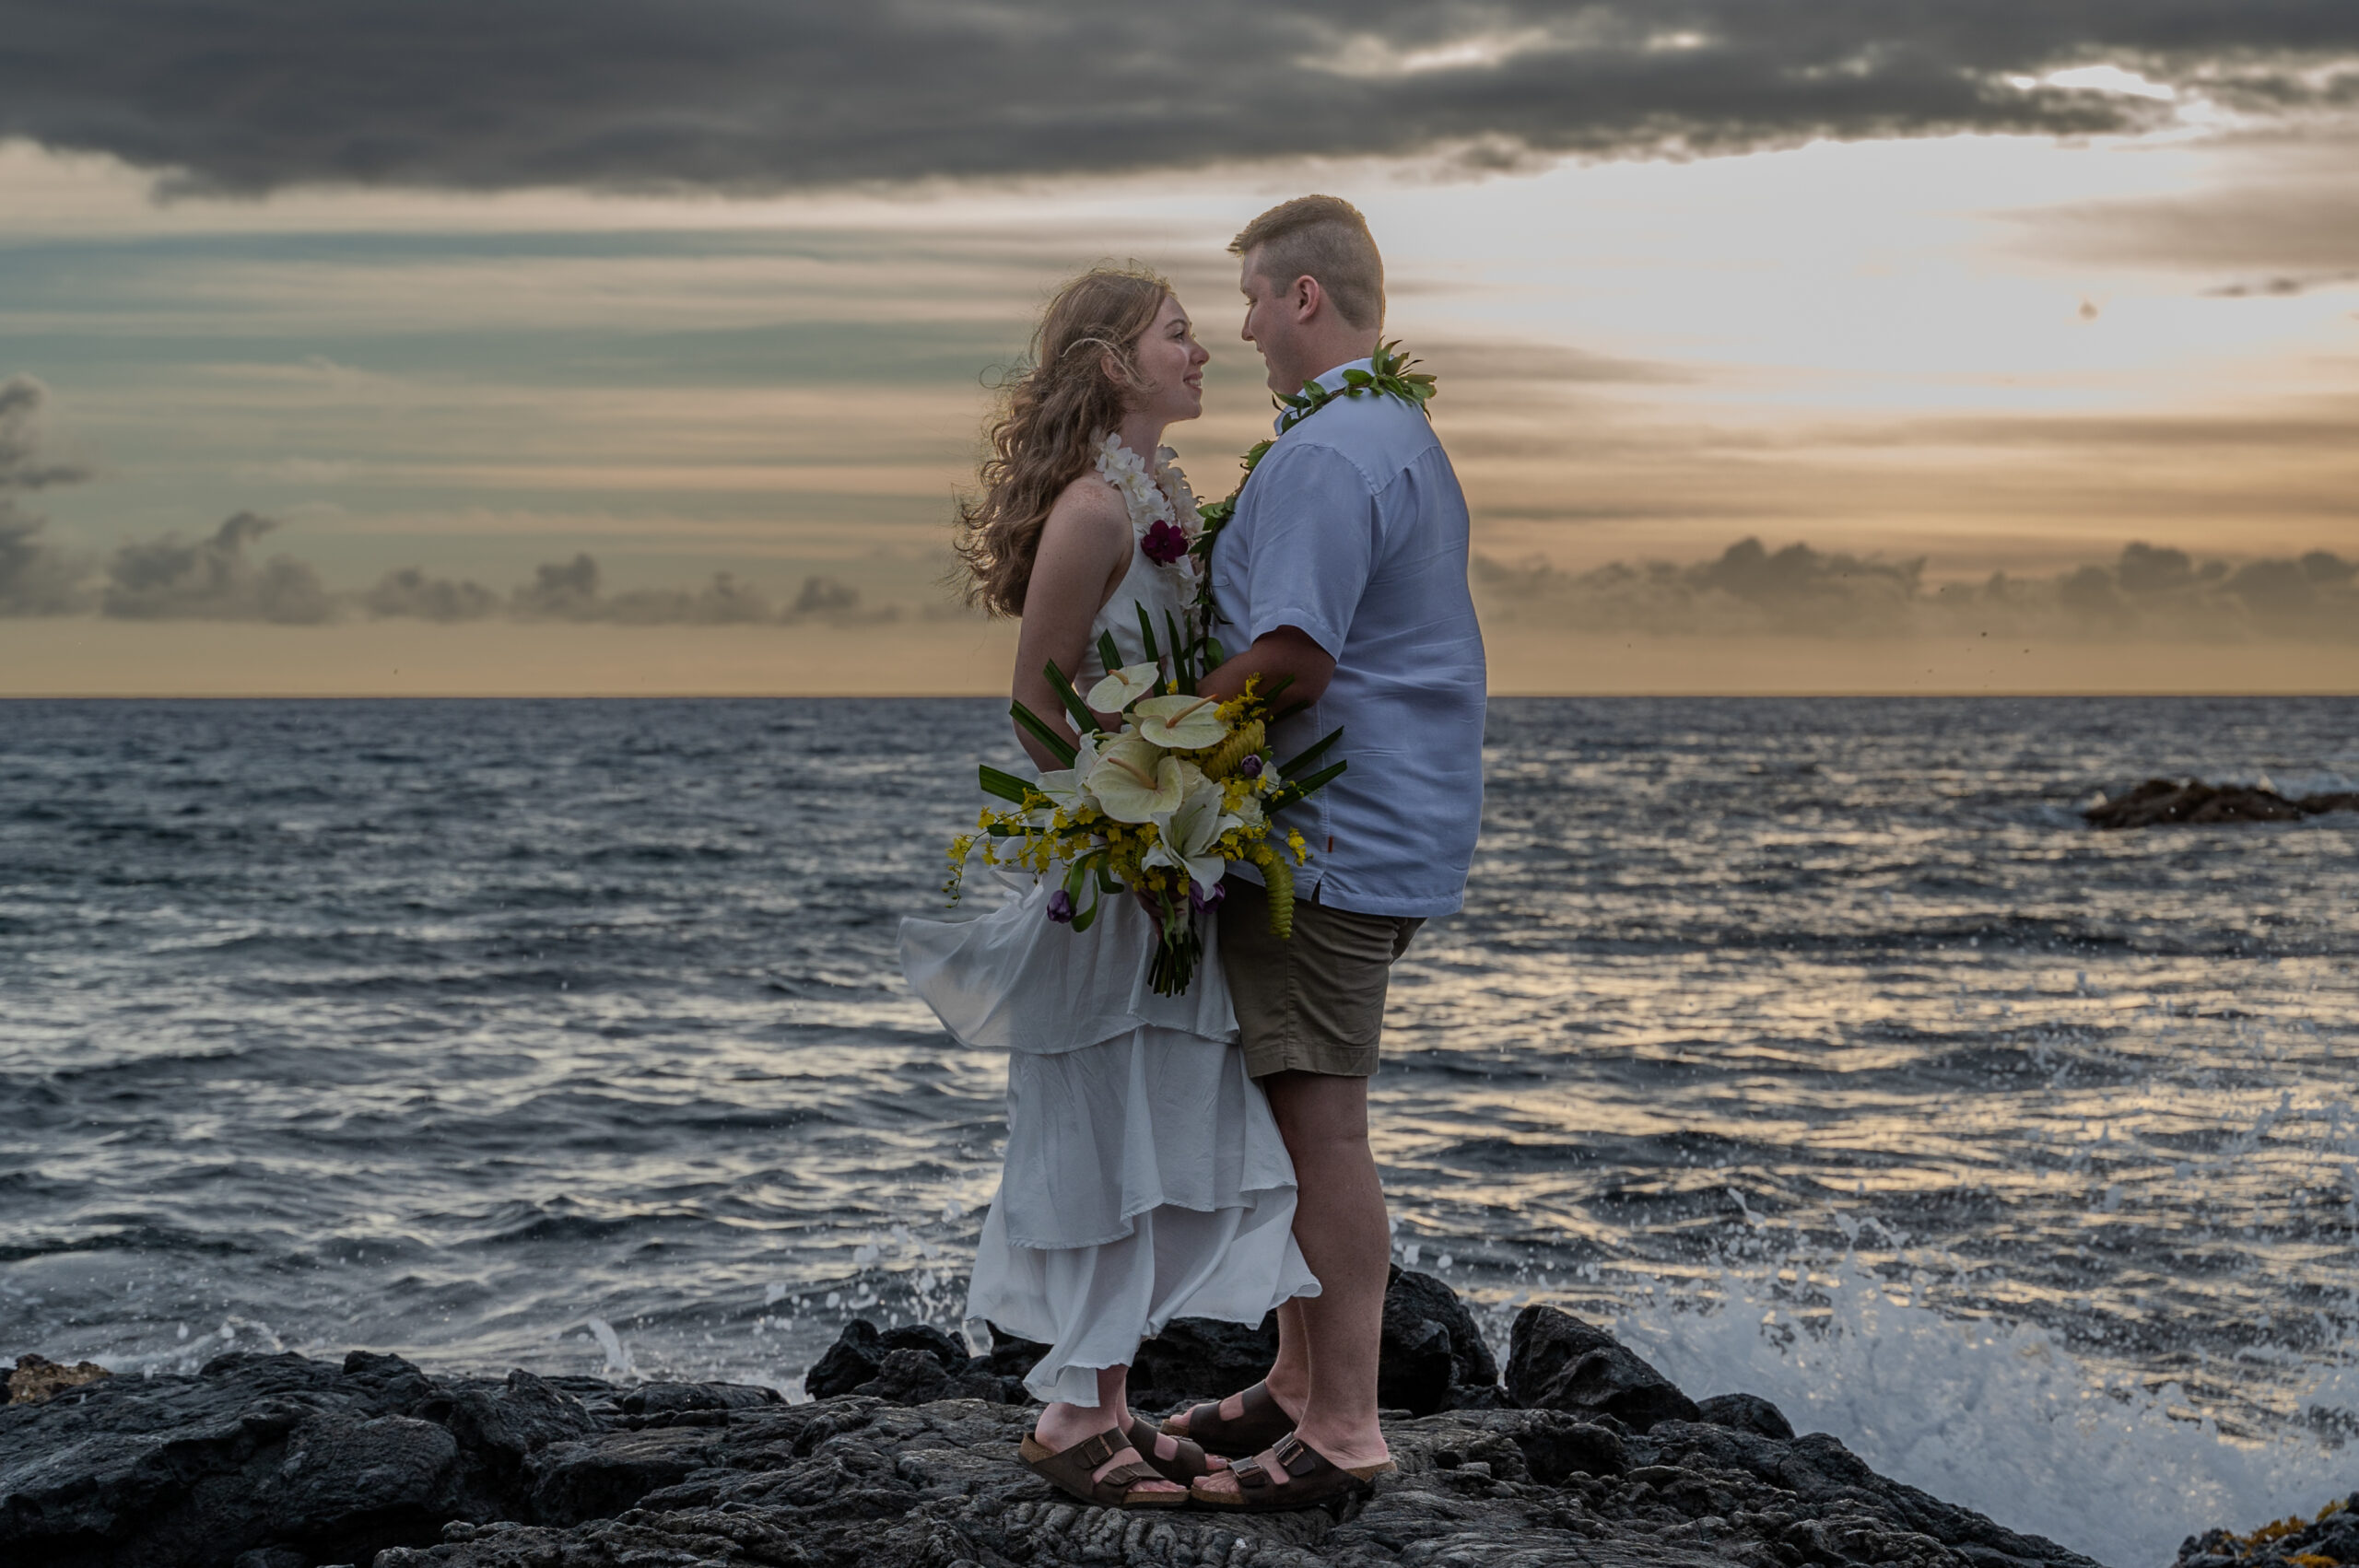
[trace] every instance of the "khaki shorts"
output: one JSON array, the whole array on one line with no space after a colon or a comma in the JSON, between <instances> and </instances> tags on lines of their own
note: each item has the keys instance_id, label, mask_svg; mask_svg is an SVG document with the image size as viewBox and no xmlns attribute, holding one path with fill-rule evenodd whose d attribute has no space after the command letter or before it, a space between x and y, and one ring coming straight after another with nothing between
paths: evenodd
<instances>
[{"instance_id":1,"label":"khaki shorts","mask_svg":"<svg viewBox=\"0 0 2359 1568\"><path fill-rule=\"evenodd\" d=\"M1220 955L1232 995L1249 1073L1256 1079L1285 1071L1303 1071L1338 1076L1370 1077L1376 1073L1390 965L1405 952L1423 919L1348 912L1297 900L1292 938L1281 940L1269 931L1267 894L1259 884L1230 877L1218 912Z\"/></svg>"}]
</instances>

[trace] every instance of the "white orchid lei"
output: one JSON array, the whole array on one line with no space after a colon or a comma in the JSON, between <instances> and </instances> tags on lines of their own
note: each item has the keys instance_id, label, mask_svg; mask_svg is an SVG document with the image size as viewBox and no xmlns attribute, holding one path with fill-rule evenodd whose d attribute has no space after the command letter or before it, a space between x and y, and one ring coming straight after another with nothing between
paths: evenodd
<instances>
[{"instance_id":1,"label":"white orchid lei","mask_svg":"<svg viewBox=\"0 0 2359 1568\"><path fill-rule=\"evenodd\" d=\"M1156 991L1169 996L1187 989L1203 950L1197 918L1218 900L1228 864L1247 861L1259 869L1269 894L1272 930L1283 937L1292 933L1292 869L1309 856L1299 831L1280 832L1270 817L1344 771L1341 762L1307 773L1341 735L1336 731L1281 767L1265 755L1271 700L1260 692L1258 677L1227 703L1193 694L1195 672L1179 656L1168 676L1143 609L1141 628L1150 661L1114 669L1083 697L1052 662L1045 672L1074 723L1078 743L1069 743L1019 702L1010 711L1064 766L1030 781L985 766L979 772L982 790L1015 809L983 808L975 832L953 841L948 891L956 902L966 863L979 846L987 862L1063 875L1048 900L1047 917L1086 930L1097 916L1103 897L1127 889L1146 898L1159 916L1159 940L1149 975ZM1120 729L1109 732L1098 721L1099 713L1120 713ZM1119 657L1109 635L1099 649L1109 667Z\"/></svg>"},{"instance_id":2,"label":"white orchid lei","mask_svg":"<svg viewBox=\"0 0 2359 1568\"><path fill-rule=\"evenodd\" d=\"M1156 565L1183 578L1192 578L1197 568L1192 552L1196 535L1197 508L1184 474L1172 460L1177 455L1170 447L1159 447L1153 469L1115 433L1107 432L1097 439L1095 471L1122 495L1143 553Z\"/></svg>"}]
</instances>

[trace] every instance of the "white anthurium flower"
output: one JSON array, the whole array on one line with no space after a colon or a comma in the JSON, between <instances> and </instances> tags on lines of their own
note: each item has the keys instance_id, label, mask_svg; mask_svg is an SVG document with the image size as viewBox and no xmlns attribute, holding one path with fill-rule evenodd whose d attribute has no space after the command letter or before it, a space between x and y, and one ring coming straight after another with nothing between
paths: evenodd
<instances>
[{"instance_id":1,"label":"white anthurium flower","mask_svg":"<svg viewBox=\"0 0 2359 1568\"><path fill-rule=\"evenodd\" d=\"M1121 713L1133 702L1154 692L1161 682L1161 671L1158 663L1144 662L1125 666L1108 674L1090 689L1084 700L1097 713Z\"/></svg>"},{"instance_id":2,"label":"white anthurium flower","mask_svg":"<svg viewBox=\"0 0 2359 1568\"><path fill-rule=\"evenodd\" d=\"M1087 787L1097 797L1100 810L1114 820L1135 824L1147 822L1179 806L1185 798L1186 785L1180 762L1158 747L1135 736L1124 736L1106 745L1086 778Z\"/></svg>"},{"instance_id":3,"label":"white anthurium flower","mask_svg":"<svg viewBox=\"0 0 2359 1568\"><path fill-rule=\"evenodd\" d=\"M1208 889L1219 883L1227 864L1215 848L1221 836L1235 821L1222 814L1223 792L1217 785L1203 780L1173 810L1156 815L1160 838L1143 857L1143 864L1168 866L1183 870L1192 882Z\"/></svg>"},{"instance_id":4,"label":"white anthurium flower","mask_svg":"<svg viewBox=\"0 0 2359 1568\"><path fill-rule=\"evenodd\" d=\"M1076 767L1045 772L1039 778L1036 788L1051 802L1051 811L1060 810L1071 813L1084 807L1097 809L1098 802L1087 788L1085 770L1076 757ZM1037 825L1047 825L1050 813L1034 813L1042 819Z\"/></svg>"},{"instance_id":5,"label":"white anthurium flower","mask_svg":"<svg viewBox=\"0 0 2359 1568\"><path fill-rule=\"evenodd\" d=\"M1174 695L1143 699L1132 709L1143 738L1156 745L1176 750L1194 750L1218 744L1229 732L1229 725L1217 715L1218 701L1211 697Z\"/></svg>"}]
</instances>

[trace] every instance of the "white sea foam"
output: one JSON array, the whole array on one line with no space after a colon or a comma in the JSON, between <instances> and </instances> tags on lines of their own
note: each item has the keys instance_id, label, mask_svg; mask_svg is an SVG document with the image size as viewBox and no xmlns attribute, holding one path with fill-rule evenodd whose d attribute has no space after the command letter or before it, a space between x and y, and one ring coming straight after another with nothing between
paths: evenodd
<instances>
[{"instance_id":1,"label":"white sea foam","mask_svg":"<svg viewBox=\"0 0 2359 1568\"><path fill-rule=\"evenodd\" d=\"M1839 1273L1827 1316L1799 1328L1790 1319L1792 1304L1766 1286L1731 1277L1724 1303L1705 1310L1667 1303L1641 1305L1613 1325L1614 1331L1693 1396L1750 1391L1777 1402L1799 1430L1830 1432L1880 1472L2121 1568L2169 1563L2185 1536L2219 1525L2244 1530L2288 1514L2311 1512L2359 1481L2359 1455L2327 1448L2305 1429L2286 1429L2259 1441L2239 1441L2189 1414L2176 1385L2154 1391L2105 1386L2040 1328L1957 1318L1889 1298L1882 1282L1854 1266ZM2330 1367L2306 1391L2306 1403L2331 1410L2359 1407L2359 1369Z\"/></svg>"}]
</instances>

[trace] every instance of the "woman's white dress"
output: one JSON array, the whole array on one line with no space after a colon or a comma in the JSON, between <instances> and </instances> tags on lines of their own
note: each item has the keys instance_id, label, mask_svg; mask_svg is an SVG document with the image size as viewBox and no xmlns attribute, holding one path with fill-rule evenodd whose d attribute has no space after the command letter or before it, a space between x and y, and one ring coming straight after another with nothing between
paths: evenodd
<instances>
[{"instance_id":1,"label":"woman's white dress","mask_svg":"<svg viewBox=\"0 0 2359 1568\"><path fill-rule=\"evenodd\" d=\"M1036 1398L1095 1406L1098 1369L1132 1363L1138 1343L1180 1315L1256 1323L1281 1301L1319 1292L1294 1239L1295 1173L1262 1092L1247 1075L1211 921L1191 989L1177 997L1157 996L1147 982L1154 922L1126 894L1106 899L1087 931L1049 921L1043 910L1053 883L998 872L1010 895L994 912L963 920L905 919L898 942L908 981L964 1047L1008 1051L1008 1140L1001 1186L984 1221L967 1306L967 1317L1050 1346L1026 1380ZM1166 615L1182 621L1195 585L1191 558L1159 566L1141 549L1089 631L1091 649L1074 683L1085 692L1104 672L1095 644L1110 631L1126 663L1145 660L1138 613L1144 606L1161 639ZM1137 537L1191 505L1166 448L1156 474L1109 437L1099 450L1098 471L1123 490Z\"/></svg>"}]
</instances>

